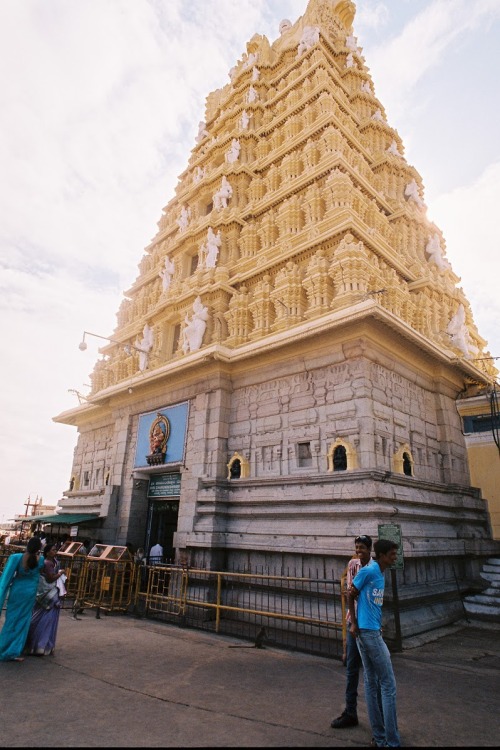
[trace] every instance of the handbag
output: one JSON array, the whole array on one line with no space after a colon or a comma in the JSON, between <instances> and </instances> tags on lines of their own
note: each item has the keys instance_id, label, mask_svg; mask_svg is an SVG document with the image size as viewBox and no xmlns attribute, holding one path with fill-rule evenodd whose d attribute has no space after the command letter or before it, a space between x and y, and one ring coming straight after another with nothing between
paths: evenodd
<instances>
[{"instance_id":1,"label":"handbag","mask_svg":"<svg viewBox=\"0 0 500 750\"><path fill-rule=\"evenodd\" d=\"M47 610L52 607L58 595L58 590L55 582L51 583L47 582L44 576L40 574L39 578L36 596L36 601L38 605Z\"/></svg>"}]
</instances>

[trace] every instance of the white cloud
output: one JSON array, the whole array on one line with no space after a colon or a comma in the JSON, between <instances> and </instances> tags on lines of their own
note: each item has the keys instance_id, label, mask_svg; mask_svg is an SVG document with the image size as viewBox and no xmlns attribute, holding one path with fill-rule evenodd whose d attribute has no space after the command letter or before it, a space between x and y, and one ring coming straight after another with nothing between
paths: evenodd
<instances>
[{"instance_id":1,"label":"white cloud","mask_svg":"<svg viewBox=\"0 0 500 750\"><path fill-rule=\"evenodd\" d=\"M500 161L489 166L476 182L470 185L459 187L435 199L429 212L443 230L447 245L447 256L451 263L454 271L462 278L460 283L471 305L475 321L480 334L488 340L491 356L500 356L500 296L497 288L496 279L500 278L500 256L498 252L500 245L500 225L497 218L498 212L498 198L500 194Z\"/></svg>"}]
</instances>

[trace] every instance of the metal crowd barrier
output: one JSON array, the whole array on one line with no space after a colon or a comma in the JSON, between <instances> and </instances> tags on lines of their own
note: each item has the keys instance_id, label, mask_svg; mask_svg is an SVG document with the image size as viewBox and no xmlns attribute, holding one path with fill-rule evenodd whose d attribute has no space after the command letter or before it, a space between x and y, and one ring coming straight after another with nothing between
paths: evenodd
<instances>
[{"instance_id":1,"label":"metal crowd barrier","mask_svg":"<svg viewBox=\"0 0 500 750\"><path fill-rule=\"evenodd\" d=\"M121 547L109 545L97 545L88 555L79 573L77 589L73 605L73 613L74 617L85 608L96 609L96 618L100 618L101 610L108 613L115 612L126 613L135 602L137 583L136 567L126 547Z\"/></svg>"},{"instance_id":2,"label":"metal crowd barrier","mask_svg":"<svg viewBox=\"0 0 500 750\"><path fill-rule=\"evenodd\" d=\"M289 648L323 654L338 656L343 652L345 633L345 605L341 592L341 582L327 579L261 574L210 571L169 566L154 566L149 568L146 591L137 591L136 610L146 616L158 616L168 620L174 617L184 624L218 633L232 634L253 640L259 645L266 641Z\"/></svg>"},{"instance_id":3,"label":"metal crowd barrier","mask_svg":"<svg viewBox=\"0 0 500 750\"><path fill-rule=\"evenodd\" d=\"M73 599L73 617L87 608L95 610L98 619L101 611L122 613L133 612L138 615L176 622L183 625L252 640L257 647L267 643L287 648L341 658L345 646L346 630L345 570L341 579L307 577L261 573L212 571L169 565L148 566L134 562L126 547L97 545L86 558L71 548L59 552L58 557L68 576L67 587L69 600ZM0 567L13 550L0 550Z\"/></svg>"}]
</instances>

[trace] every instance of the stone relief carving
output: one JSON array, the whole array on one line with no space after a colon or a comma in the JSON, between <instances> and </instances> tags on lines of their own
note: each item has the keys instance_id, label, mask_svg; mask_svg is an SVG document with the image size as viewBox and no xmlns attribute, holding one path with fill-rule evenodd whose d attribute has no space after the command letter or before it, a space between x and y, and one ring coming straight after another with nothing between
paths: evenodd
<instances>
[{"instance_id":1,"label":"stone relief carving","mask_svg":"<svg viewBox=\"0 0 500 750\"><path fill-rule=\"evenodd\" d=\"M182 349L185 354L196 351L200 349L205 331L207 326L207 322L209 315L208 308L203 305L199 296L193 304L193 313L190 319L187 313L185 319L185 325L182 334Z\"/></svg>"},{"instance_id":2,"label":"stone relief carving","mask_svg":"<svg viewBox=\"0 0 500 750\"><path fill-rule=\"evenodd\" d=\"M159 276L162 280L162 287L164 292L168 291L175 270L175 266L172 260L166 255L164 262L164 268L160 271Z\"/></svg>"},{"instance_id":3,"label":"stone relief carving","mask_svg":"<svg viewBox=\"0 0 500 750\"><path fill-rule=\"evenodd\" d=\"M213 205L215 210L222 210L228 207L228 202L231 198L233 194L233 190L228 181L225 174L222 179L221 187L215 193L213 197Z\"/></svg>"},{"instance_id":4,"label":"stone relief carving","mask_svg":"<svg viewBox=\"0 0 500 750\"><path fill-rule=\"evenodd\" d=\"M143 329L142 339L135 346L140 350L139 355L139 368L141 372L146 371L148 364L149 355L154 343L154 337L153 330L147 323Z\"/></svg>"},{"instance_id":5,"label":"stone relief carving","mask_svg":"<svg viewBox=\"0 0 500 750\"><path fill-rule=\"evenodd\" d=\"M226 153L226 161L231 164L232 164L238 161L240 154L241 147L239 139L233 138L230 149Z\"/></svg>"},{"instance_id":6,"label":"stone relief carving","mask_svg":"<svg viewBox=\"0 0 500 750\"><path fill-rule=\"evenodd\" d=\"M206 243L203 244L200 249L200 267L206 269L215 268L217 261L219 250L221 246L221 241L220 230L216 235L211 227L208 230Z\"/></svg>"},{"instance_id":7,"label":"stone relief carving","mask_svg":"<svg viewBox=\"0 0 500 750\"><path fill-rule=\"evenodd\" d=\"M297 53L297 58L299 58L302 54L313 46L319 41L320 35L320 30L318 26L305 26L298 46Z\"/></svg>"}]
</instances>

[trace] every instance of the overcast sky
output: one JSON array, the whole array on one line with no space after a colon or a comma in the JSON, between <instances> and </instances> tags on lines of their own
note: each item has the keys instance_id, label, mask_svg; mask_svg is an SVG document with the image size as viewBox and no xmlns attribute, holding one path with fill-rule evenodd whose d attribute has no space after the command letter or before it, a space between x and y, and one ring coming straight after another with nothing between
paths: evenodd
<instances>
[{"instance_id":1,"label":"overcast sky","mask_svg":"<svg viewBox=\"0 0 500 750\"><path fill-rule=\"evenodd\" d=\"M185 169L204 111L206 95L229 82L228 72L246 50L246 43L257 32L276 40L281 19L297 20L307 6L303 0L0 0L0 320L2 336L0 458L0 522L22 512L28 495L55 506L68 486L77 429L52 422L54 416L79 404L74 390L85 394L101 342L90 338L85 354L77 349L84 330L111 337L123 293L135 280L144 249L156 234L163 207L173 198L178 175ZM403 139L406 159L422 174L429 217L443 230L450 262L472 306L479 333L488 340L491 355L500 357L500 296L497 287L500 276L500 96L500 0L358 0L354 31L390 123Z\"/></svg>"}]
</instances>

